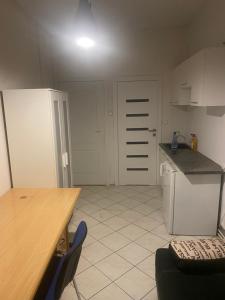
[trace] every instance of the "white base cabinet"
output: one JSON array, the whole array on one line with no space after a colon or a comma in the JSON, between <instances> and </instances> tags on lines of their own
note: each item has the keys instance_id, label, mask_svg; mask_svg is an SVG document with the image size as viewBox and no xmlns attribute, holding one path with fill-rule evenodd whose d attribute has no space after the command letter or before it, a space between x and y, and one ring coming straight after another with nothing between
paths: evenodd
<instances>
[{"instance_id":1,"label":"white base cabinet","mask_svg":"<svg viewBox=\"0 0 225 300\"><path fill-rule=\"evenodd\" d=\"M63 187L71 187L71 181L70 129L69 123L68 104L67 94L63 92L49 89L23 89L19 90L7 90L3 91L3 101L8 143L9 156L12 180L12 186L17 188L24 187L44 188Z\"/></svg>"},{"instance_id":2,"label":"white base cabinet","mask_svg":"<svg viewBox=\"0 0 225 300\"><path fill-rule=\"evenodd\" d=\"M181 172L175 172L175 190L173 212L173 221L172 234L185 235L203 235L209 236L217 234L217 227L219 207L220 191L221 175L210 174L200 175L185 175Z\"/></svg>"},{"instance_id":3,"label":"white base cabinet","mask_svg":"<svg viewBox=\"0 0 225 300\"><path fill-rule=\"evenodd\" d=\"M217 227L220 195L221 175L217 174L185 175L174 163L160 147L160 183L162 190L163 208L162 210L168 233L178 235L197 235L201 236L216 235L217 231Z\"/></svg>"}]
</instances>

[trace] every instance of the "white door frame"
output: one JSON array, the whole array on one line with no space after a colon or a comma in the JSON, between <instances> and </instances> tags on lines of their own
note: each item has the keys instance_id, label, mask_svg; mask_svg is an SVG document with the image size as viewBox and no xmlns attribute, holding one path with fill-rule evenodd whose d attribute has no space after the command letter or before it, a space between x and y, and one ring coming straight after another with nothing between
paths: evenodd
<instances>
[{"instance_id":1,"label":"white door frame","mask_svg":"<svg viewBox=\"0 0 225 300\"><path fill-rule=\"evenodd\" d=\"M113 107L114 115L113 113L114 146L114 167L115 185L119 185L119 153L118 132L118 84L121 82L145 81L153 81L158 82L159 87L158 96L159 96L157 108L158 120L157 124L158 128L157 135L157 144L161 143L162 131L162 83L161 85L162 80L160 76L158 75L151 75L149 76L137 76L131 77L119 78L113 82ZM157 164L156 171L158 175L159 161L159 153L158 148L157 146L156 156ZM158 176L156 176L157 180L157 184L159 184L158 180Z\"/></svg>"}]
</instances>

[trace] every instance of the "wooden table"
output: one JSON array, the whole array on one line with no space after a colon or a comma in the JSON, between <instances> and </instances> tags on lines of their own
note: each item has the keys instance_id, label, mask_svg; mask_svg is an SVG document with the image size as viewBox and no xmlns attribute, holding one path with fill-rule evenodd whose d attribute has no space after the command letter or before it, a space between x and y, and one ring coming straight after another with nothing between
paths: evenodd
<instances>
[{"instance_id":1,"label":"wooden table","mask_svg":"<svg viewBox=\"0 0 225 300\"><path fill-rule=\"evenodd\" d=\"M0 198L0 294L0 299L9 300L28 300L32 299L44 273L51 257L55 250L58 241L72 214L75 204L81 189L13 189Z\"/></svg>"}]
</instances>

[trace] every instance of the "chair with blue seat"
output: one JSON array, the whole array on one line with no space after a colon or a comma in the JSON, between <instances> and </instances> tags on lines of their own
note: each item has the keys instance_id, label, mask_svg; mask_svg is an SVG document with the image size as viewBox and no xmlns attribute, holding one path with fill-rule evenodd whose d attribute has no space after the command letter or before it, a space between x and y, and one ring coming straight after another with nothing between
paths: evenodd
<instances>
[{"instance_id":1,"label":"chair with blue seat","mask_svg":"<svg viewBox=\"0 0 225 300\"><path fill-rule=\"evenodd\" d=\"M54 257L50 263L49 266L41 283L34 299L37 300L39 299L44 300L59 300L66 286L71 282L73 283L78 299L81 300L81 298L74 278L77 268L82 250L82 246L87 234L87 225L83 220L79 225L75 234L70 248L64 256L60 257Z\"/></svg>"}]
</instances>

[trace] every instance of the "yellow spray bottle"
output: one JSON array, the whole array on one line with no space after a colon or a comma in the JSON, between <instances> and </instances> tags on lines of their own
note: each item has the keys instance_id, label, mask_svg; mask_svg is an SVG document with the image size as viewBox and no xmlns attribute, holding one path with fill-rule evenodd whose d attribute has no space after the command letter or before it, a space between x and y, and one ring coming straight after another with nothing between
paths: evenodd
<instances>
[{"instance_id":1,"label":"yellow spray bottle","mask_svg":"<svg viewBox=\"0 0 225 300\"><path fill-rule=\"evenodd\" d=\"M191 137L192 135L191 144L191 148L193 151L197 151L198 147L198 140L196 134L193 134L192 132Z\"/></svg>"}]
</instances>

